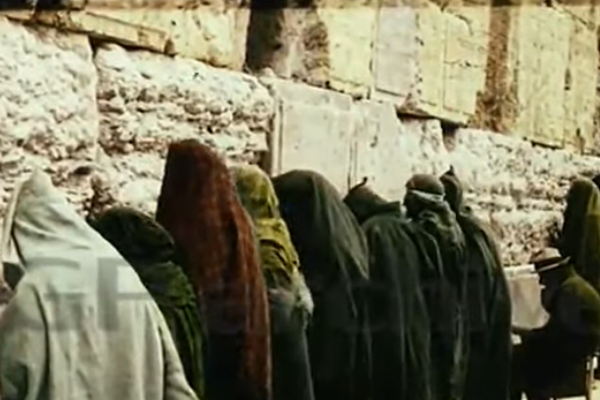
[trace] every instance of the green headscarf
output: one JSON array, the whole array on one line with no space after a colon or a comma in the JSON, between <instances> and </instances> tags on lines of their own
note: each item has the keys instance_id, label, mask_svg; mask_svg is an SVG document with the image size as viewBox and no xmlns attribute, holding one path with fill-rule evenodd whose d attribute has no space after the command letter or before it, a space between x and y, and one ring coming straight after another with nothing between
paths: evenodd
<instances>
[{"instance_id":1,"label":"green headscarf","mask_svg":"<svg viewBox=\"0 0 600 400\"><path fill-rule=\"evenodd\" d=\"M256 234L258 239L263 270L269 287L290 287L296 280L300 265L299 258L291 239L286 223L280 216L278 200L270 178L259 168L255 166L237 166L232 169L236 184L238 195L242 204L254 222Z\"/></svg>"},{"instance_id":2,"label":"green headscarf","mask_svg":"<svg viewBox=\"0 0 600 400\"><path fill-rule=\"evenodd\" d=\"M204 398L204 386L202 336L202 324L195 293L189 279L181 267L173 262L175 255L175 245L167 231L151 218L133 209L116 207L87 220L133 267L161 310L169 327L183 364L187 380L200 399Z\"/></svg>"},{"instance_id":3,"label":"green headscarf","mask_svg":"<svg viewBox=\"0 0 600 400\"><path fill-rule=\"evenodd\" d=\"M577 272L597 290L600 290L600 191L591 180L580 178L573 182L567 196L567 205L564 214L564 220L560 243L560 250L562 255L571 258Z\"/></svg>"}]
</instances>

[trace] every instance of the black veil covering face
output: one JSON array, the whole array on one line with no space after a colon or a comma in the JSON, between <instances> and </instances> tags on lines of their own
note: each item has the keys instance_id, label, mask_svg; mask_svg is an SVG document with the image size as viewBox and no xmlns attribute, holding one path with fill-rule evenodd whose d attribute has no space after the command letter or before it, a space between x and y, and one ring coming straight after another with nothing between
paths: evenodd
<instances>
[{"instance_id":1,"label":"black veil covering face","mask_svg":"<svg viewBox=\"0 0 600 400\"><path fill-rule=\"evenodd\" d=\"M367 304L366 291L368 287L368 250L364 234L351 212L344 204L335 188L323 177L315 172L297 170L275 177L273 183L280 202L281 213L289 228L293 243L299 255L302 269L315 304L312 324L309 329L309 346L316 400L329 400L333 398L367 400L370 396L370 359Z\"/></svg>"},{"instance_id":2,"label":"black veil covering face","mask_svg":"<svg viewBox=\"0 0 600 400\"><path fill-rule=\"evenodd\" d=\"M370 281L369 310L372 338L372 355L373 369L372 400L386 400L390 399L403 400L428 400L433 398L431 390L430 325L427 307L421 286L420 271L426 267L426 261L411 238L410 225L403 216L398 202L388 202L369 188L364 181L349 191L343 200L360 221L368 242L370 258Z\"/></svg>"},{"instance_id":3,"label":"black veil covering face","mask_svg":"<svg viewBox=\"0 0 600 400\"><path fill-rule=\"evenodd\" d=\"M454 212L465 237L466 245L466 264L467 278L466 302L469 354L465 392L465 400L491 399L505 400L508 395L510 366L511 338L511 304L508 286L502 265L500 254L495 237L490 227L474 216L471 210L464 202L462 185L452 168L440 177L445 189L445 198Z\"/></svg>"}]
</instances>

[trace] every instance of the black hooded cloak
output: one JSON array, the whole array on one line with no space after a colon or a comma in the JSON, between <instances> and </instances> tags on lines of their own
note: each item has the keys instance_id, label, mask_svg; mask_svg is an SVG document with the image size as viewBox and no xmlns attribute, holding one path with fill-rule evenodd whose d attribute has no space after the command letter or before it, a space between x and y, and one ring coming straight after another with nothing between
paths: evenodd
<instances>
[{"instance_id":1,"label":"black hooded cloak","mask_svg":"<svg viewBox=\"0 0 600 400\"><path fill-rule=\"evenodd\" d=\"M502 266L499 249L491 229L473 215L472 211L463 203L463 187L452 169L440 177L445 189L445 198L453 211L464 234L467 248L466 253L467 290L466 309L469 340L469 355L464 400L488 399L493 400L506 400L508 395L510 367L511 335L511 304L508 286Z\"/></svg>"},{"instance_id":2,"label":"black hooded cloak","mask_svg":"<svg viewBox=\"0 0 600 400\"><path fill-rule=\"evenodd\" d=\"M355 400L368 400L370 388L370 359L367 306L365 291L368 285L368 251L365 237L353 215L345 205L334 187L323 177L315 172L295 170L274 178L273 183L280 202L281 213L289 228L293 243L299 255L301 267L314 300L313 320L308 332L309 348L316 400L342 399Z\"/></svg>"},{"instance_id":3,"label":"black hooded cloak","mask_svg":"<svg viewBox=\"0 0 600 400\"><path fill-rule=\"evenodd\" d=\"M579 178L573 182L567 195L567 203L564 215L563 229L561 233L559 249L563 257L570 257L577 273L595 288L600 294L600 191L592 181L584 178Z\"/></svg>"},{"instance_id":4,"label":"black hooded cloak","mask_svg":"<svg viewBox=\"0 0 600 400\"><path fill-rule=\"evenodd\" d=\"M466 290L465 255L466 249L464 236L454 214L444 199L444 188L439 179L430 175L415 175L406 184L407 191L404 202L411 226L411 236L426 258L425 267L422 272L422 282L431 321L431 352L434 396L440 400L462 400L466 375L467 355L465 317L465 296Z\"/></svg>"},{"instance_id":5,"label":"black hooded cloak","mask_svg":"<svg viewBox=\"0 0 600 400\"><path fill-rule=\"evenodd\" d=\"M344 200L360 222L367 238L370 256L370 276L371 288L369 302L369 314L371 323L373 378L372 400L431 400L430 349L430 325L427 308L421 287L420 276L423 260L418 249L407 232L408 224L401 214L399 202L387 202L362 184L350 190Z\"/></svg>"}]
</instances>

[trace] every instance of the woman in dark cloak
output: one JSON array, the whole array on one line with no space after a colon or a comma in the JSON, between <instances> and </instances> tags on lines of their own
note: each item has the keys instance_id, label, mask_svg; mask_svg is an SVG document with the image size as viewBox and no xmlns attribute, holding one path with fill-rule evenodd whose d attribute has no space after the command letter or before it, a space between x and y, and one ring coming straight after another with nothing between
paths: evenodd
<instances>
[{"instance_id":1,"label":"woman in dark cloak","mask_svg":"<svg viewBox=\"0 0 600 400\"><path fill-rule=\"evenodd\" d=\"M439 179L433 176L419 174L412 177L406 184L407 191L404 200L407 216L411 220L412 230L411 235L416 244L427 257L426 267L422 272L422 280L430 317L432 323L431 342L432 371L434 384L434 396L441 400L457 400L463 397L466 372L467 356L465 333L465 289L466 284L465 261L465 239L454 214L444 199L444 188Z\"/></svg>"},{"instance_id":2,"label":"woman in dark cloak","mask_svg":"<svg viewBox=\"0 0 600 400\"><path fill-rule=\"evenodd\" d=\"M366 240L355 218L343 202L335 188L322 175L309 171L295 170L274 178L273 182L280 204L282 215L288 225L293 242L299 254L302 269L312 294L315 306L312 323L309 329L309 350L312 368L316 400L346 399L355 400L365 400L370 398L370 363L366 290L368 283L368 254Z\"/></svg>"},{"instance_id":3,"label":"woman in dark cloak","mask_svg":"<svg viewBox=\"0 0 600 400\"><path fill-rule=\"evenodd\" d=\"M563 257L570 257L577 273L595 288L600 294L600 191L592 181L585 178L577 178L572 184L566 198L567 205L564 214L563 226L560 238L559 249Z\"/></svg>"},{"instance_id":4,"label":"woman in dark cloak","mask_svg":"<svg viewBox=\"0 0 600 400\"><path fill-rule=\"evenodd\" d=\"M117 207L92 217L88 221L125 259L133 267L159 307L169 327L183 365L186 377L199 399L204 399L204 386L202 340L203 333L197 299L189 279L179 265L174 263L175 251L173 240L167 232L151 218L133 209Z\"/></svg>"},{"instance_id":5,"label":"woman in dark cloak","mask_svg":"<svg viewBox=\"0 0 600 400\"><path fill-rule=\"evenodd\" d=\"M440 177L445 189L445 198L453 211L465 237L467 249L466 253L467 283L467 322L469 338L469 355L464 400L488 399L493 400L505 400L509 397L510 354L512 345L511 340L511 304L509 291L496 240L490 228L475 216L469 207L463 203L463 187L452 168Z\"/></svg>"},{"instance_id":6,"label":"woman in dark cloak","mask_svg":"<svg viewBox=\"0 0 600 400\"><path fill-rule=\"evenodd\" d=\"M399 202L388 202L370 190L365 181L350 190L344 200L361 224L367 238L371 262L369 267L371 288L369 313L372 339L372 400L431 400L430 325L427 308L421 287L420 274L423 261L418 249L407 232L408 225L401 212Z\"/></svg>"},{"instance_id":7,"label":"woman in dark cloak","mask_svg":"<svg viewBox=\"0 0 600 400\"><path fill-rule=\"evenodd\" d=\"M314 397L306 333L308 323L313 310L312 297L299 270L300 265L298 255L292 243L286 223L280 216L278 200L270 178L257 166L241 166L233 169L238 193L240 200L253 221L258 242L263 271L268 289L271 324L272 376L273 400L313 400Z\"/></svg>"},{"instance_id":8,"label":"woman in dark cloak","mask_svg":"<svg viewBox=\"0 0 600 400\"><path fill-rule=\"evenodd\" d=\"M265 286L253 235L252 225L237 197L234 184L223 161L207 147L194 140L185 140L170 144L156 216L157 220L174 238L181 264L189 275L201 302L207 331L205 375L207 398L211 400L264 400L270 397L270 360L268 306Z\"/></svg>"}]
</instances>

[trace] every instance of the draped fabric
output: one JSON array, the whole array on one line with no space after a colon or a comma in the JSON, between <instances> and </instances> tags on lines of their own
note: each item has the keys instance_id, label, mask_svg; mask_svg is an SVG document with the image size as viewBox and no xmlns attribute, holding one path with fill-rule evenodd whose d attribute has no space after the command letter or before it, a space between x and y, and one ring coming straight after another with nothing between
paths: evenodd
<instances>
[{"instance_id":1,"label":"draped fabric","mask_svg":"<svg viewBox=\"0 0 600 400\"><path fill-rule=\"evenodd\" d=\"M516 348L513 357L512 392L511 399L520 400L524 391L529 398L551 398L546 392L555 382L563 382L567 377L572 376L573 370L584 363L586 358L596 351L600 342L600 297L594 288L576 273L570 263L549 271L540 276L545 285L543 296L545 306L550 316L546 325L522 335L522 344Z\"/></svg>"},{"instance_id":2,"label":"draped fabric","mask_svg":"<svg viewBox=\"0 0 600 400\"><path fill-rule=\"evenodd\" d=\"M273 372L273 400L312 400L314 396L306 334L306 328L313 309L312 298L299 269L299 257L292 243L286 223L280 216L278 200L270 178L257 166L242 166L233 168L238 194L243 205L253 220L258 241L263 271L268 287L271 316L272 366Z\"/></svg>"},{"instance_id":3,"label":"draped fabric","mask_svg":"<svg viewBox=\"0 0 600 400\"><path fill-rule=\"evenodd\" d=\"M5 251L10 247L14 250L12 261L18 263L26 272L16 287L14 295L0 319L0 397L4 400L70 400L93 399L154 400L193 400L197 398L187 382L171 336L160 311L134 271L112 246L108 243L83 220L43 172L36 171L13 196L9 209L13 210L5 221L3 260L8 256Z\"/></svg>"},{"instance_id":4,"label":"draped fabric","mask_svg":"<svg viewBox=\"0 0 600 400\"><path fill-rule=\"evenodd\" d=\"M169 147L156 216L157 220L172 236L176 245L179 261L190 277L202 304L208 335L205 350L206 360L205 379L208 400L262 400L270 397L270 359L268 306L265 286L259 263L259 256L255 246L252 225L237 197L234 184L226 166L220 158L205 146L193 139L172 143Z\"/></svg>"},{"instance_id":5,"label":"draped fabric","mask_svg":"<svg viewBox=\"0 0 600 400\"><path fill-rule=\"evenodd\" d=\"M464 234L466 242L467 301L466 305L467 323L469 338L469 360L466 379L465 400L493 399L504 400L508 399L511 341L511 301L507 282L502 266L499 250L491 229L478 219L464 203L462 183L451 169L439 178L445 186L445 198L453 211Z\"/></svg>"},{"instance_id":6,"label":"draped fabric","mask_svg":"<svg viewBox=\"0 0 600 400\"><path fill-rule=\"evenodd\" d=\"M567 195L567 203L564 215L563 228L561 234L559 247L562 255L570 257L578 274L592 285L596 290L600 291L600 191L591 180L580 178L573 182Z\"/></svg>"},{"instance_id":7,"label":"draped fabric","mask_svg":"<svg viewBox=\"0 0 600 400\"><path fill-rule=\"evenodd\" d=\"M204 398L204 386L201 319L195 294L192 286L181 267L173 262L175 255L174 243L167 231L151 218L133 209L116 207L104 212L88 221L125 259L134 269L158 305L169 327L182 362L187 379L199 398Z\"/></svg>"},{"instance_id":8,"label":"draped fabric","mask_svg":"<svg viewBox=\"0 0 600 400\"><path fill-rule=\"evenodd\" d=\"M400 211L400 204L396 202L388 202L374 193L363 184L352 189L343 200L360 220L368 242L370 257L370 277L371 289L369 299L369 312L372 336L372 363L373 367L372 400L428 400L432 398L431 388L430 323L424 296L421 287L420 272L423 267L423 261L418 249L407 232L408 226Z\"/></svg>"},{"instance_id":9,"label":"draped fabric","mask_svg":"<svg viewBox=\"0 0 600 400\"><path fill-rule=\"evenodd\" d=\"M422 280L432 326L431 341L432 370L434 385L434 395L439 399L457 400L463 398L468 350L466 338L465 304L466 286L465 256L466 246L464 236L454 214L444 199L444 188L439 179L430 175L415 175L408 181L404 203L413 228L409 231L416 244L425 255L425 267L422 271Z\"/></svg>"},{"instance_id":10,"label":"draped fabric","mask_svg":"<svg viewBox=\"0 0 600 400\"><path fill-rule=\"evenodd\" d=\"M292 240L300 257L301 267L312 294L315 306L312 323L309 329L309 346L316 400L342 399L369 399L370 363L366 290L368 283L368 252L366 240L359 225L334 188L325 178L315 172L295 170L274 178L273 183L280 202L281 213L289 227Z\"/></svg>"}]
</instances>

